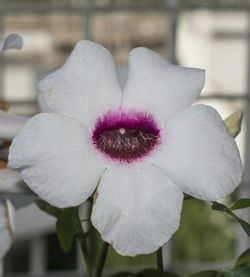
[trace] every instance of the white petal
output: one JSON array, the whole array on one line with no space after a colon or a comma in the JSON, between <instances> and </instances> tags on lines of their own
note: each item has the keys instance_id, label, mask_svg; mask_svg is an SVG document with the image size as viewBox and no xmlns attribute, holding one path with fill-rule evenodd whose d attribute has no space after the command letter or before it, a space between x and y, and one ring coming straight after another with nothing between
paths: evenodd
<instances>
[{"instance_id":1,"label":"white petal","mask_svg":"<svg viewBox=\"0 0 250 277\"><path fill-rule=\"evenodd\" d=\"M200 69L188 68L174 65L164 59L154 52L146 48L141 47L131 51L129 62L128 79L125 87L123 105L134 108L145 110L158 118L159 122L165 122L171 115L193 103L202 90L205 80L205 71Z\"/></svg>"},{"instance_id":2,"label":"white petal","mask_svg":"<svg viewBox=\"0 0 250 277\"><path fill-rule=\"evenodd\" d=\"M14 236L15 228L15 209L13 205L9 199L7 199L6 202L6 208L7 220L9 229L13 236Z\"/></svg>"},{"instance_id":3,"label":"white petal","mask_svg":"<svg viewBox=\"0 0 250 277\"><path fill-rule=\"evenodd\" d=\"M0 52L7 49L21 49L23 45L23 41L21 36L17 34L11 34L4 39L5 40L0 41Z\"/></svg>"},{"instance_id":4,"label":"white petal","mask_svg":"<svg viewBox=\"0 0 250 277\"><path fill-rule=\"evenodd\" d=\"M29 194L31 192L30 191L24 182L20 174L17 172L13 170L6 168L2 169L0 169L0 193L6 193L10 194L21 193Z\"/></svg>"},{"instance_id":5,"label":"white petal","mask_svg":"<svg viewBox=\"0 0 250 277\"><path fill-rule=\"evenodd\" d=\"M108 50L98 44L88 41L80 41L77 44L71 55L63 66L63 67L51 74L39 83L39 88L41 92L42 102L46 109L78 119L86 125L92 126L96 120L96 118L106 112L110 109L119 106L121 102L121 91L117 80L116 71L112 57Z\"/></svg>"},{"instance_id":6,"label":"white petal","mask_svg":"<svg viewBox=\"0 0 250 277\"><path fill-rule=\"evenodd\" d=\"M28 117L20 116L13 114L0 110L0 139L3 140L12 140L17 134L21 129L29 118Z\"/></svg>"},{"instance_id":7,"label":"white petal","mask_svg":"<svg viewBox=\"0 0 250 277\"><path fill-rule=\"evenodd\" d=\"M90 135L82 125L76 121L60 115L43 113L36 116L29 120L21 131L14 140L10 148L9 161L9 167L19 169L22 176L29 187L42 198L51 204L59 207L76 206L85 201L94 191L104 169L104 166L100 160L96 158L96 154L90 141Z\"/></svg>"},{"instance_id":8,"label":"white petal","mask_svg":"<svg viewBox=\"0 0 250 277\"><path fill-rule=\"evenodd\" d=\"M229 134L220 116L213 108L203 105L197 105L187 109L169 121L166 126L166 131L165 145L155 153L154 162L166 170L168 176L186 193L200 199L213 201L225 196L232 192L238 185L241 179L241 162L238 149L234 140Z\"/></svg>"},{"instance_id":9,"label":"white petal","mask_svg":"<svg viewBox=\"0 0 250 277\"><path fill-rule=\"evenodd\" d=\"M47 113L51 112L46 103L46 101L44 97L44 95L41 91L39 94L38 92L38 104L41 112L43 112Z\"/></svg>"},{"instance_id":10,"label":"white petal","mask_svg":"<svg viewBox=\"0 0 250 277\"><path fill-rule=\"evenodd\" d=\"M5 205L1 204L0 207L0 260L5 256L7 252L10 248L13 241L14 223L14 209L11 203L7 200L6 204Z\"/></svg>"},{"instance_id":11,"label":"white petal","mask_svg":"<svg viewBox=\"0 0 250 277\"><path fill-rule=\"evenodd\" d=\"M107 169L101 180L97 191L98 195L93 208L91 219L93 224L101 234L102 238L111 244L118 253L122 255L133 256L140 254L152 253L169 240L173 233L178 229L182 204L183 195L179 188L169 180L163 171L156 167L149 164L141 165L140 165Z\"/></svg>"}]
</instances>

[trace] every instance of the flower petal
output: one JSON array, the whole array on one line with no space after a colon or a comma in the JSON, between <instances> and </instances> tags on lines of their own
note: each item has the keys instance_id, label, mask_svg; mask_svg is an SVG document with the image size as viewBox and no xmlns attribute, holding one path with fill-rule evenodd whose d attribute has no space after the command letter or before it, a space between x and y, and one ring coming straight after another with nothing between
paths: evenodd
<instances>
[{"instance_id":1,"label":"flower petal","mask_svg":"<svg viewBox=\"0 0 250 277\"><path fill-rule=\"evenodd\" d=\"M6 214L8 222L8 225L9 229L13 236L14 236L15 230L15 209L13 205L9 199L6 199L6 204L5 202L6 210Z\"/></svg>"},{"instance_id":2,"label":"flower petal","mask_svg":"<svg viewBox=\"0 0 250 277\"><path fill-rule=\"evenodd\" d=\"M38 96L38 105L40 109L41 112L47 113L51 112L47 105L45 101L47 100L44 98L44 94L43 93L39 93Z\"/></svg>"},{"instance_id":3,"label":"flower petal","mask_svg":"<svg viewBox=\"0 0 250 277\"><path fill-rule=\"evenodd\" d=\"M1 204L0 207L0 260L4 257L12 245L14 233L14 208L8 199L5 204Z\"/></svg>"},{"instance_id":4,"label":"flower petal","mask_svg":"<svg viewBox=\"0 0 250 277\"><path fill-rule=\"evenodd\" d=\"M180 215L182 205L183 195L179 188L173 183L168 178L162 170L150 164L140 164L140 166L112 168L106 170L100 182L97 192L97 198L93 208L91 219L93 224L101 234L103 239L113 245L114 249L121 255L134 256L140 254L147 254L155 251L161 246L166 243L177 229L179 225Z\"/></svg>"},{"instance_id":5,"label":"flower petal","mask_svg":"<svg viewBox=\"0 0 250 277\"><path fill-rule=\"evenodd\" d=\"M63 114L79 120L86 125L92 126L96 120L96 118L111 108L119 106L121 102L121 91L117 79L116 72L112 57L108 50L98 44L88 41L80 41L77 44L71 55L63 66L63 67L51 74L39 83L39 88L41 92L41 97L40 101L48 110Z\"/></svg>"},{"instance_id":6,"label":"flower petal","mask_svg":"<svg viewBox=\"0 0 250 277\"><path fill-rule=\"evenodd\" d=\"M29 118L28 117L20 116L13 114L0 110L0 139L3 140L12 140L17 134L21 129Z\"/></svg>"},{"instance_id":7,"label":"flower petal","mask_svg":"<svg viewBox=\"0 0 250 277\"><path fill-rule=\"evenodd\" d=\"M9 34L4 40L0 41L0 52L7 49L21 49L23 45L23 41L21 36L17 34Z\"/></svg>"},{"instance_id":8,"label":"flower petal","mask_svg":"<svg viewBox=\"0 0 250 277\"><path fill-rule=\"evenodd\" d=\"M124 91L124 96L123 105L130 107L140 108L158 117L159 122L165 122L171 115L193 103L203 88L205 80L205 71L200 69L188 68L174 65L161 57L156 53L146 48L141 47L132 50L130 54L128 76L127 82Z\"/></svg>"},{"instance_id":9,"label":"flower petal","mask_svg":"<svg viewBox=\"0 0 250 277\"><path fill-rule=\"evenodd\" d=\"M76 206L85 201L94 191L104 169L101 159L96 159L94 150L90 142L90 135L82 125L76 121L60 115L43 113L36 116L27 122L25 126L13 141L10 148L9 161L9 167L19 169L22 176L29 187L42 198L54 206L61 207Z\"/></svg>"},{"instance_id":10,"label":"flower petal","mask_svg":"<svg viewBox=\"0 0 250 277\"><path fill-rule=\"evenodd\" d=\"M241 179L241 162L238 149L234 140L229 134L219 114L211 107L203 105L197 105L187 109L178 115L169 120L166 126L166 137L165 145L155 153L155 157L153 157L154 163L165 169L169 178L179 185L184 192L197 198L210 201L214 201L231 193L238 185Z\"/></svg>"}]
</instances>

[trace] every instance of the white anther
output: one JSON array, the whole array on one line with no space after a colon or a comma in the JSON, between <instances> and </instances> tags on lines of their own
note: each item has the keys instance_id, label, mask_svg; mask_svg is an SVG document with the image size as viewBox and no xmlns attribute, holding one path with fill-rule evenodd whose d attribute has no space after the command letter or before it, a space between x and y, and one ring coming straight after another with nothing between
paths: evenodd
<instances>
[{"instance_id":1,"label":"white anther","mask_svg":"<svg viewBox=\"0 0 250 277\"><path fill-rule=\"evenodd\" d=\"M126 130L124 128L120 128L119 131L120 134L123 135L125 134Z\"/></svg>"}]
</instances>

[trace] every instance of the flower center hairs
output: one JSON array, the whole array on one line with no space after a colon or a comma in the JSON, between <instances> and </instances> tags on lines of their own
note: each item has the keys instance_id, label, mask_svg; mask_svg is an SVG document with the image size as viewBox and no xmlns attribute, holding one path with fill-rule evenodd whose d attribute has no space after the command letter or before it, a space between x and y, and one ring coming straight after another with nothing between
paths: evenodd
<instances>
[{"instance_id":1,"label":"flower center hairs","mask_svg":"<svg viewBox=\"0 0 250 277\"><path fill-rule=\"evenodd\" d=\"M133 112L127 112L119 110L115 111L110 111L96 121L95 129L92 135L92 140L97 149L106 155L114 159L124 162L130 162L142 158L151 152L160 142L160 130L152 116L146 113L131 111Z\"/></svg>"}]
</instances>

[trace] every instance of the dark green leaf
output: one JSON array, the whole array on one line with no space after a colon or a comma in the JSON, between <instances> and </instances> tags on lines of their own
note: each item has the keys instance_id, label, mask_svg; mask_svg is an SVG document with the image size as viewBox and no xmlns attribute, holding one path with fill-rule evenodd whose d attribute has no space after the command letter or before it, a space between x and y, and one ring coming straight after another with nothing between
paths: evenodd
<instances>
[{"instance_id":1,"label":"dark green leaf","mask_svg":"<svg viewBox=\"0 0 250 277\"><path fill-rule=\"evenodd\" d=\"M155 269L148 269L144 270L140 272L135 275L137 277L155 277L159 276L158 273L159 272ZM163 276L166 277L179 277L181 276L175 273L169 272L164 272Z\"/></svg>"},{"instance_id":2,"label":"dark green leaf","mask_svg":"<svg viewBox=\"0 0 250 277\"><path fill-rule=\"evenodd\" d=\"M76 208L67 208L62 211L57 220L56 227L57 235L61 246L64 251L67 252L71 249L73 240L75 236L77 229L77 217Z\"/></svg>"},{"instance_id":3,"label":"dark green leaf","mask_svg":"<svg viewBox=\"0 0 250 277\"><path fill-rule=\"evenodd\" d=\"M248 236L250 236L250 224L242 219L240 218L235 214L228 208L222 204L217 202L214 202L212 206L212 209L220 211L223 211L227 213L237 221L238 221L238 222L242 227L244 231L245 231Z\"/></svg>"},{"instance_id":4,"label":"dark green leaf","mask_svg":"<svg viewBox=\"0 0 250 277\"><path fill-rule=\"evenodd\" d=\"M50 215L57 217L61 214L62 210L63 209L60 209L49 204L43 200L38 198L35 200L35 204L39 207L39 209L45 212Z\"/></svg>"},{"instance_id":5,"label":"dark green leaf","mask_svg":"<svg viewBox=\"0 0 250 277\"><path fill-rule=\"evenodd\" d=\"M250 224L243 220L239 218L238 217L238 221L242 227L249 237L250 237Z\"/></svg>"},{"instance_id":6,"label":"dark green leaf","mask_svg":"<svg viewBox=\"0 0 250 277\"><path fill-rule=\"evenodd\" d=\"M250 265L250 249L247 250L240 255L236 262L235 267L239 267L245 265Z\"/></svg>"},{"instance_id":7,"label":"dark green leaf","mask_svg":"<svg viewBox=\"0 0 250 277\"><path fill-rule=\"evenodd\" d=\"M242 227L248 236L250 236L250 224L245 221L237 216L232 212L229 210L228 213L230 215L236 220L238 221L238 222Z\"/></svg>"},{"instance_id":8,"label":"dark green leaf","mask_svg":"<svg viewBox=\"0 0 250 277\"><path fill-rule=\"evenodd\" d=\"M250 199L241 199L237 201L236 201L234 205L230 208L230 210L243 209L249 207L250 207Z\"/></svg>"},{"instance_id":9,"label":"dark green leaf","mask_svg":"<svg viewBox=\"0 0 250 277\"><path fill-rule=\"evenodd\" d=\"M136 276L134 274L127 272L119 272L121 273L116 273L116 274L109 276L112 277L131 277Z\"/></svg>"},{"instance_id":10,"label":"dark green leaf","mask_svg":"<svg viewBox=\"0 0 250 277\"><path fill-rule=\"evenodd\" d=\"M190 275L187 277L217 277L218 271L213 270L209 270L207 271L197 272Z\"/></svg>"},{"instance_id":11,"label":"dark green leaf","mask_svg":"<svg viewBox=\"0 0 250 277\"><path fill-rule=\"evenodd\" d=\"M230 270L224 270L220 271L220 276L225 277L249 277L250 275L250 266L243 266L245 267L240 267Z\"/></svg>"},{"instance_id":12,"label":"dark green leaf","mask_svg":"<svg viewBox=\"0 0 250 277\"><path fill-rule=\"evenodd\" d=\"M227 212L229 210L227 206L226 208L226 206L222 204L217 202L213 202L212 207L213 210L222 211Z\"/></svg>"}]
</instances>

